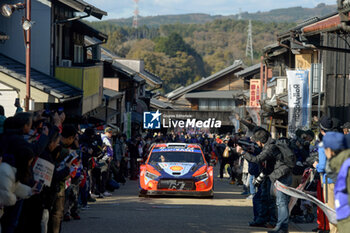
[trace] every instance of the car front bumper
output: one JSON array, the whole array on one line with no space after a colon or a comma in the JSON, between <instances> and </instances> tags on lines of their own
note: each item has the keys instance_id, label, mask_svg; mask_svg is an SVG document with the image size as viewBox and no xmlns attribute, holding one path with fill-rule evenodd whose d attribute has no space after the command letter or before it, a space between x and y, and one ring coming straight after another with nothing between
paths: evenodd
<instances>
[{"instance_id":1,"label":"car front bumper","mask_svg":"<svg viewBox=\"0 0 350 233\"><path fill-rule=\"evenodd\" d=\"M141 191L140 193L144 195L151 196L181 196L198 197L213 197L214 193L214 191L213 190L207 191L180 191L162 190L144 190L144 192Z\"/></svg>"}]
</instances>

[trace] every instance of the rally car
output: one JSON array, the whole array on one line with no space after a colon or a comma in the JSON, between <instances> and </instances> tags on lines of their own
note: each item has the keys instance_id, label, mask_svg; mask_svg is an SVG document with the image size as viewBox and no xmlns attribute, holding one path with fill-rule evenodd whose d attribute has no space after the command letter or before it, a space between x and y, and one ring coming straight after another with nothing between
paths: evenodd
<instances>
[{"instance_id":1,"label":"rally car","mask_svg":"<svg viewBox=\"0 0 350 233\"><path fill-rule=\"evenodd\" d=\"M155 144L151 146L151 149L145 164L140 166L140 173L139 196L165 195L177 195L192 196L213 197L213 167L209 166L202 152L200 145L196 144L174 143L167 143L165 144Z\"/></svg>"}]
</instances>

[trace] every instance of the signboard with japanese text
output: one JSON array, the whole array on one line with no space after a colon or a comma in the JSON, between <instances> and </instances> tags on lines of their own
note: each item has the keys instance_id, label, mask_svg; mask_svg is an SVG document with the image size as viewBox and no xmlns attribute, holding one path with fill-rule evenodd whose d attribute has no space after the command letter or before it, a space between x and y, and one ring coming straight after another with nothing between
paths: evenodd
<instances>
[{"instance_id":1,"label":"signboard with japanese text","mask_svg":"<svg viewBox=\"0 0 350 233\"><path fill-rule=\"evenodd\" d=\"M55 166L51 163L44 159L40 158L38 158L34 165L33 170L34 179L37 183L38 182L42 180L44 181L44 185L50 187Z\"/></svg>"},{"instance_id":2,"label":"signboard with japanese text","mask_svg":"<svg viewBox=\"0 0 350 233\"><path fill-rule=\"evenodd\" d=\"M252 107L260 107L260 102L261 98L260 94L261 90L261 83L260 79L251 79L250 82L250 99L249 106Z\"/></svg>"}]
</instances>

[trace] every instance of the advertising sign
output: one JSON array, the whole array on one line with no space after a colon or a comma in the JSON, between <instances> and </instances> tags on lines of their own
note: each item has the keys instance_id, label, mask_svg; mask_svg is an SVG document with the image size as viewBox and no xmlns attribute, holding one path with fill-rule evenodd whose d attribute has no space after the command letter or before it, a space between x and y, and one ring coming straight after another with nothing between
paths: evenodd
<instances>
[{"instance_id":1,"label":"advertising sign","mask_svg":"<svg viewBox=\"0 0 350 233\"><path fill-rule=\"evenodd\" d=\"M287 70L288 84L288 105L289 109L288 122L289 122L288 127L288 136L292 137L297 129L300 128L307 127L308 125L309 114L308 109L309 101L309 86L308 84L309 70Z\"/></svg>"},{"instance_id":2,"label":"advertising sign","mask_svg":"<svg viewBox=\"0 0 350 233\"><path fill-rule=\"evenodd\" d=\"M251 79L250 82L250 99L249 106L252 107L260 107L260 102L259 102L261 99L260 93L261 91L261 83L260 79Z\"/></svg>"},{"instance_id":3,"label":"advertising sign","mask_svg":"<svg viewBox=\"0 0 350 233\"><path fill-rule=\"evenodd\" d=\"M38 158L33 168L34 179L36 182L40 182L42 180L44 181L44 185L50 187L54 170L55 166L51 163L46 160L42 159L43 158Z\"/></svg>"}]
</instances>

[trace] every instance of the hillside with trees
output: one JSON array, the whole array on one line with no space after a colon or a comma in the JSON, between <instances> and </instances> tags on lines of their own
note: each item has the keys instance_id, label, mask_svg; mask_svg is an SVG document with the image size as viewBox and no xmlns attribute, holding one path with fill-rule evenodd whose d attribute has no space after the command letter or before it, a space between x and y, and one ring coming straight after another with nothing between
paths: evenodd
<instances>
[{"instance_id":1,"label":"hillside with trees","mask_svg":"<svg viewBox=\"0 0 350 233\"><path fill-rule=\"evenodd\" d=\"M87 22L92 26L105 33L109 36L108 42L103 46L124 58L143 59L147 69L161 77L164 83L162 92L166 93L181 86L187 85L212 74L232 64L235 60L240 59L247 65L258 63L264 47L276 41L276 35L293 27L299 22L311 17L320 17L336 11L336 5L319 4L316 8L307 8L297 7L273 10L266 12L249 13L245 12L240 15L242 19L238 20L238 15L224 16L214 16L203 14L172 15L145 17L140 17L140 25L138 29L131 28L132 18L111 20L96 22ZM252 18L254 57L253 62L245 56L248 22Z\"/></svg>"},{"instance_id":2,"label":"hillside with trees","mask_svg":"<svg viewBox=\"0 0 350 233\"><path fill-rule=\"evenodd\" d=\"M152 27L142 26L137 29L125 26L118 26L107 21L95 23L96 22L89 23L95 28L109 35L108 42L103 46L115 53L119 56L132 59L143 59L147 70L160 76L164 83L162 92L166 93L179 87L190 84L202 78L210 75L228 66L232 65L235 60L240 59L247 65L251 65L259 62L264 47L276 41L276 35L296 25L292 23L281 22L283 23L270 22L252 21L253 32L254 62L245 56L245 52L247 36L248 21L244 20L224 19L220 19L204 24L176 24L162 25L158 27Z\"/></svg>"},{"instance_id":3,"label":"hillside with trees","mask_svg":"<svg viewBox=\"0 0 350 233\"><path fill-rule=\"evenodd\" d=\"M314 8L293 7L289 8L275 9L270 11L264 12L254 12L256 13L241 12L240 19L244 20L253 20L267 22L300 22L313 17L320 17L335 12L337 9L336 5L326 5L321 3ZM229 16L216 15L202 14L196 13L194 14L168 15L152 16L139 16L139 25L141 26L145 25L149 27L159 27L160 25L181 23L179 24L204 24L219 19L239 19L239 16L238 14L228 15ZM116 19L107 20L112 24L120 26L132 26L133 17Z\"/></svg>"}]
</instances>

